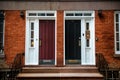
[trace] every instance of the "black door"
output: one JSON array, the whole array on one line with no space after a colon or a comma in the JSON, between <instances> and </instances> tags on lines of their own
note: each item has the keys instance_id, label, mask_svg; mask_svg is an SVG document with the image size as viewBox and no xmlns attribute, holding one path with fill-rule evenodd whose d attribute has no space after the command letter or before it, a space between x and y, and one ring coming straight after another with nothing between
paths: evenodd
<instances>
[{"instance_id":1,"label":"black door","mask_svg":"<svg viewBox=\"0 0 120 80\"><path fill-rule=\"evenodd\" d=\"M81 21L79 20L65 20L65 60L66 64L80 64L81 62Z\"/></svg>"}]
</instances>

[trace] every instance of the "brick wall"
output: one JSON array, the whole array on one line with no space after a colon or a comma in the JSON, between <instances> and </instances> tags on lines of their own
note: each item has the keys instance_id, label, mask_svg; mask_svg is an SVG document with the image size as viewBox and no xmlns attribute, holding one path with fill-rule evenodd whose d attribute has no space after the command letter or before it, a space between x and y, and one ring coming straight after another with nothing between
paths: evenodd
<instances>
[{"instance_id":1,"label":"brick wall","mask_svg":"<svg viewBox=\"0 0 120 80\"><path fill-rule=\"evenodd\" d=\"M96 53L102 53L105 57L111 67L119 67L120 65L120 59L114 57L115 52L114 51L114 11L110 10L104 10L102 11L103 17L100 18L97 11L95 11L95 37L98 38L98 41L94 42L96 43ZM22 19L20 16L20 11L18 10L8 10L6 11L5 12L5 48L6 60L8 64L12 62L14 58L17 53L21 53L25 52L25 19ZM63 62L64 54L63 50L64 50L63 46L64 42L63 36L64 30L64 11L60 10L58 10L57 13L57 66L63 66Z\"/></svg>"},{"instance_id":2,"label":"brick wall","mask_svg":"<svg viewBox=\"0 0 120 80\"><path fill-rule=\"evenodd\" d=\"M64 18L64 11L59 11L61 10L57 11L57 66L63 66L63 60L64 56L63 53L64 55L63 48L63 34L64 30L63 32L64 20L63 22Z\"/></svg>"},{"instance_id":3,"label":"brick wall","mask_svg":"<svg viewBox=\"0 0 120 80\"><path fill-rule=\"evenodd\" d=\"M101 18L98 16L98 12L96 10L95 17L95 34L97 39L98 37L98 41L96 41L96 53L102 53L105 57L111 68L112 67L119 67L120 65L120 59L115 58L114 55L115 54L114 47L114 11L110 10L106 10L104 11L103 9L102 14L103 14Z\"/></svg>"},{"instance_id":4,"label":"brick wall","mask_svg":"<svg viewBox=\"0 0 120 80\"><path fill-rule=\"evenodd\" d=\"M20 16L20 11L16 10L8 10L6 11L5 12L5 47L4 47L6 58L7 63L10 64L13 60L14 58L17 53L23 53L25 50L25 19L22 19Z\"/></svg>"}]
</instances>

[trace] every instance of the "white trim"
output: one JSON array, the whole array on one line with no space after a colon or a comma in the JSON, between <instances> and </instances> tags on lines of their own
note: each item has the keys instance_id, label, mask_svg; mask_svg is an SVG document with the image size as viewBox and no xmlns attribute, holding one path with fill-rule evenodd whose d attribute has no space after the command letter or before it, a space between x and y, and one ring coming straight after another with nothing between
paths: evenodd
<instances>
[{"instance_id":1,"label":"white trim","mask_svg":"<svg viewBox=\"0 0 120 80\"><path fill-rule=\"evenodd\" d=\"M115 54L120 54L120 15L120 11L115 11L114 14L114 44L115 50ZM116 23L118 23L119 25L119 51L117 51L116 42ZM119 22L116 22L116 14L118 14L119 16Z\"/></svg>"},{"instance_id":2,"label":"white trim","mask_svg":"<svg viewBox=\"0 0 120 80\"><path fill-rule=\"evenodd\" d=\"M63 56L64 61L63 59L63 65L67 65L65 63L65 12L64 10L64 15L63 22L64 20L63 28L64 26L63 31L64 31L63 34L63 39L64 37L63 43L64 41L63 46L63 50L64 58Z\"/></svg>"},{"instance_id":3,"label":"white trim","mask_svg":"<svg viewBox=\"0 0 120 80\"><path fill-rule=\"evenodd\" d=\"M38 46L39 42L39 20L55 20L55 66L57 63L56 59L57 61L57 53L56 55L57 51L56 52L57 48L57 45L56 47L57 41L57 33L56 35L57 31L57 23L56 19L57 21L56 15L56 11L33 11L29 10L27 11L26 12L26 38L25 45L26 43L25 48L25 65L39 65L39 44ZM29 28L29 24L30 20L36 21L35 22L35 24L37 28L35 28L36 33L34 34L37 34L34 40L35 40L36 44L34 45L37 45L31 48L29 46L29 42L28 44L29 40L29 30L30 32ZM34 63L29 62L29 55L28 57L29 53L28 55L29 52L30 54L29 49L34 50L32 49L36 49L37 50L36 54L37 52L36 56L38 56L37 59L38 57L37 62L38 63L34 62ZM32 16L32 17L27 15L30 13L52 13L55 15L53 16ZM34 61L33 59L32 61Z\"/></svg>"},{"instance_id":4,"label":"white trim","mask_svg":"<svg viewBox=\"0 0 120 80\"><path fill-rule=\"evenodd\" d=\"M55 60L55 65L57 65L57 17L55 16ZM55 14L56 16L57 15L57 11L55 11Z\"/></svg>"},{"instance_id":5,"label":"white trim","mask_svg":"<svg viewBox=\"0 0 120 80\"><path fill-rule=\"evenodd\" d=\"M87 63L85 60L85 58L86 54L85 56L86 50L85 43L86 39L85 41L85 36L82 35L83 33L85 35L85 28L81 28L81 40L82 41L84 42L81 42L82 43L80 44L84 46L81 46L81 59L82 61L81 65L95 65L95 23L94 25L95 19L94 18L95 12L93 11L65 11L64 14L64 46L63 44L64 48L64 66L65 64L65 20L81 20L81 26L84 27L85 27L85 21L88 20L90 21L91 31L91 35L92 39L90 43L91 43L90 47L91 45L91 53L92 53L94 54L90 56L93 57L90 59L92 60ZM83 13L81 14L86 13L91 13L91 16L74 16L76 15L72 16L66 16L66 13L74 13L72 14L79 13Z\"/></svg>"}]
</instances>

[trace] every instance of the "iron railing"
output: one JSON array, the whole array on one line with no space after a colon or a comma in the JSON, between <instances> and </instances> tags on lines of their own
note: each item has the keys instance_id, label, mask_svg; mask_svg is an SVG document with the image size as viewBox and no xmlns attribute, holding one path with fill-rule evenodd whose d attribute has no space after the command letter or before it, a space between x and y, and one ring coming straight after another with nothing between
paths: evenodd
<instances>
[{"instance_id":1,"label":"iron railing","mask_svg":"<svg viewBox=\"0 0 120 80\"><path fill-rule=\"evenodd\" d=\"M1 80L16 80L16 77L19 72L21 72L22 68L22 64L23 54L19 53L21 54L17 54L14 59L12 63L11 64L8 69L6 69L1 72L0 72L2 75L0 79Z\"/></svg>"},{"instance_id":2,"label":"iron railing","mask_svg":"<svg viewBox=\"0 0 120 80\"><path fill-rule=\"evenodd\" d=\"M105 80L120 80L120 69L113 69L109 68L108 63L104 57L103 54L99 53L96 54L96 60L97 58L96 62L97 61L96 63L99 71L102 75L103 73L104 79Z\"/></svg>"}]
</instances>

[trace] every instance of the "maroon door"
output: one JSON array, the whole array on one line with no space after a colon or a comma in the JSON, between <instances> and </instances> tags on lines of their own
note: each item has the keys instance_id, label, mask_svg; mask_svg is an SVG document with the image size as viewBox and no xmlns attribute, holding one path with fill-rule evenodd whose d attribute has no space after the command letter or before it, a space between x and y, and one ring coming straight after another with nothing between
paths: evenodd
<instances>
[{"instance_id":1,"label":"maroon door","mask_svg":"<svg viewBox=\"0 0 120 80\"><path fill-rule=\"evenodd\" d=\"M39 41L40 39L39 44L39 58L40 64L54 64L55 60L55 21L53 20L40 20L39 23Z\"/></svg>"}]
</instances>

